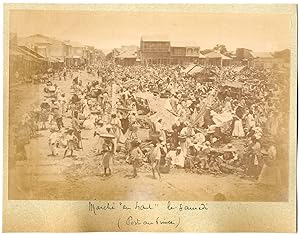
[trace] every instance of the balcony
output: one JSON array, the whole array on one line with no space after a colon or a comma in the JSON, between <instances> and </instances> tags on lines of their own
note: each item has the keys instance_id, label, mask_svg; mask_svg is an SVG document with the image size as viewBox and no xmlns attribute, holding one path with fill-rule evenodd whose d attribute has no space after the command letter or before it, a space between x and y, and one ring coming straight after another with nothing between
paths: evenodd
<instances>
[{"instance_id":1,"label":"balcony","mask_svg":"<svg viewBox=\"0 0 300 235\"><path fill-rule=\"evenodd\" d=\"M142 48L141 52L143 53L144 52L170 52L170 48Z\"/></svg>"}]
</instances>

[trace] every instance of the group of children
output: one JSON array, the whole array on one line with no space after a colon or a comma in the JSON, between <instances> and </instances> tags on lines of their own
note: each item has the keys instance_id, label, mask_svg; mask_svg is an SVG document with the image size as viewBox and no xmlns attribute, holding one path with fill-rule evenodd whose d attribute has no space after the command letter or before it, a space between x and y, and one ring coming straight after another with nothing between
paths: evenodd
<instances>
[{"instance_id":1,"label":"group of children","mask_svg":"<svg viewBox=\"0 0 300 235\"><path fill-rule=\"evenodd\" d=\"M166 151L166 150L162 145L163 140L160 137L160 139L153 141L150 145L149 151L147 151L147 157L152 169L153 178L156 179L156 174L154 173L158 173L157 174L160 180L161 179L160 168L160 163L162 156L162 151ZM131 142L131 150L127 158L127 162L131 163L133 168L133 178L137 177L137 169L144 158L144 154L140 147L141 142L137 140L135 140Z\"/></svg>"},{"instance_id":2,"label":"group of children","mask_svg":"<svg viewBox=\"0 0 300 235\"><path fill-rule=\"evenodd\" d=\"M50 148L52 157L53 156L57 156L58 154L57 150L60 146L64 148L65 148L64 155L63 154L64 159L66 157L68 152L70 152L70 156L73 156L73 152L76 148L78 140L74 133L73 129L68 129L64 131L59 130L52 128L50 131L51 133L49 137L48 141Z\"/></svg>"}]
</instances>

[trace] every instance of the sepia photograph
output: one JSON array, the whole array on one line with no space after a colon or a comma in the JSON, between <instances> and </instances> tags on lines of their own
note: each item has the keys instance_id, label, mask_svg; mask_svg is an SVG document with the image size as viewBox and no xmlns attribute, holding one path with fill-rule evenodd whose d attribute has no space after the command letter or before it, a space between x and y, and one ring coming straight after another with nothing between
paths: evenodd
<instances>
[{"instance_id":1,"label":"sepia photograph","mask_svg":"<svg viewBox=\"0 0 300 235\"><path fill-rule=\"evenodd\" d=\"M290 146L295 137L291 137L291 117L296 115L290 104L291 79L296 81L296 77L291 77L291 53L295 54L291 18L296 15L288 13L212 12L136 10L91 10L76 8L28 8L19 6L8 10L6 60L8 65L7 74L7 154L8 200L89 200L196 201L267 202L289 202Z\"/></svg>"}]
</instances>

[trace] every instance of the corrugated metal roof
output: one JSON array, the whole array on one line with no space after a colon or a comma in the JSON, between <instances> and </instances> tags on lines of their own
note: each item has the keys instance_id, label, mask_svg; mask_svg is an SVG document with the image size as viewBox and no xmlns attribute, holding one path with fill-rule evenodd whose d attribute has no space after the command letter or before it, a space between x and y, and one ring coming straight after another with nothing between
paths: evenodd
<instances>
[{"instance_id":1,"label":"corrugated metal roof","mask_svg":"<svg viewBox=\"0 0 300 235\"><path fill-rule=\"evenodd\" d=\"M222 54L218 52L213 51L205 55L206 58L222 58Z\"/></svg>"},{"instance_id":2,"label":"corrugated metal roof","mask_svg":"<svg viewBox=\"0 0 300 235\"><path fill-rule=\"evenodd\" d=\"M37 53L29 48L25 46L20 46L18 47L26 51L31 54L40 59L41 59L45 58L41 55Z\"/></svg>"},{"instance_id":3,"label":"corrugated metal roof","mask_svg":"<svg viewBox=\"0 0 300 235\"><path fill-rule=\"evenodd\" d=\"M36 35L30 35L32 36L18 38L18 43L21 45L28 44L26 43L37 44L49 44L58 43L62 43L62 42L56 39L43 35L39 34L34 34Z\"/></svg>"},{"instance_id":4,"label":"corrugated metal roof","mask_svg":"<svg viewBox=\"0 0 300 235\"><path fill-rule=\"evenodd\" d=\"M222 58L224 60L231 60L232 58L226 56L220 53L220 52L213 51L205 55L206 58Z\"/></svg>"},{"instance_id":5,"label":"corrugated metal roof","mask_svg":"<svg viewBox=\"0 0 300 235\"><path fill-rule=\"evenodd\" d=\"M30 49L23 46L18 46L16 47L12 47L10 50L10 55L14 55L16 56L21 55L26 57L24 58L29 58L31 60L41 61L45 60L44 57L43 57L37 53L31 50Z\"/></svg>"}]
</instances>

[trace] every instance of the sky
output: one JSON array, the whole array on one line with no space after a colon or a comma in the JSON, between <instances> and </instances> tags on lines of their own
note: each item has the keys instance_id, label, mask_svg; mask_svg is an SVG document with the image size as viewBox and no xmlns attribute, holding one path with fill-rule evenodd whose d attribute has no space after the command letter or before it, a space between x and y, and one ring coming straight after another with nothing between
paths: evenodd
<instances>
[{"instance_id":1,"label":"sky","mask_svg":"<svg viewBox=\"0 0 300 235\"><path fill-rule=\"evenodd\" d=\"M222 14L206 13L189 13L133 12L77 11L30 10L10 10L9 26L10 32L17 33L18 37L28 36L37 33L63 40L77 41L85 45L90 45L103 50L107 53L110 49L124 45L139 45L141 36L144 35L167 35L171 41L192 43L200 46L201 50L213 48L217 44L225 44L228 50L234 50L240 47L248 48L257 51L275 51L290 48L291 31L290 30L291 24L290 15L284 14L240 14L226 13Z\"/></svg>"}]
</instances>

